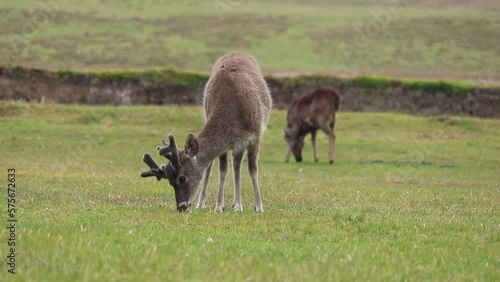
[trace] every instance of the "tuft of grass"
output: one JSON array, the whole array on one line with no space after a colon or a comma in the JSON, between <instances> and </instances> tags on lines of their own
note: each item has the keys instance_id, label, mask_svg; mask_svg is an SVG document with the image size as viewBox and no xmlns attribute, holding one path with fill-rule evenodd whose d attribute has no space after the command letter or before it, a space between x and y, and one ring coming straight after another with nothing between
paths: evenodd
<instances>
[{"instance_id":1,"label":"tuft of grass","mask_svg":"<svg viewBox=\"0 0 500 282\"><path fill-rule=\"evenodd\" d=\"M147 78L148 82L154 85L163 84L170 86L175 86L191 88L196 88L202 86L208 79L208 74L198 72L190 71L181 71L171 67L164 70L149 70L145 72L145 77Z\"/></svg>"},{"instance_id":2,"label":"tuft of grass","mask_svg":"<svg viewBox=\"0 0 500 282\"><path fill-rule=\"evenodd\" d=\"M363 88L372 89L385 88L393 86L397 83L397 81L391 78L382 77L368 76L361 76L353 79L353 81L355 85L356 85Z\"/></svg>"},{"instance_id":3,"label":"tuft of grass","mask_svg":"<svg viewBox=\"0 0 500 282\"><path fill-rule=\"evenodd\" d=\"M58 78L65 80L70 80L82 77L83 75L83 73L79 71L66 69L60 69L55 72Z\"/></svg>"},{"instance_id":4,"label":"tuft of grass","mask_svg":"<svg viewBox=\"0 0 500 282\"><path fill-rule=\"evenodd\" d=\"M443 92L452 94L461 93L471 90L478 86L476 84L459 81L422 80L402 79L401 80L393 78L374 76L361 76L353 79L354 84L360 87L370 89L374 89L387 88L401 85L413 90L421 90L427 92Z\"/></svg>"},{"instance_id":5,"label":"tuft of grass","mask_svg":"<svg viewBox=\"0 0 500 282\"><path fill-rule=\"evenodd\" d=\"M419 80L404 80L405 85L407 85L409 89L413 89L431 92L444 92L453 94L461 92L465 92L475 88L478 85L470 83L458 81L441 81Z\"/></svg>"}]
</instances>

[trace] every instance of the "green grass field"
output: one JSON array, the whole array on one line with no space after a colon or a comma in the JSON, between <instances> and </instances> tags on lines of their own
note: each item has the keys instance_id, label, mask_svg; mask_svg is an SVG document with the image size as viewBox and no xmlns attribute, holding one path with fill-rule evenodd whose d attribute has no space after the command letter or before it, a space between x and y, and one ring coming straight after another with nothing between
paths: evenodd
<instances>
[{"instance_id":1,"label":"green grass field","mask_svg":"<svg viewBox=\"0 0 500 282\"><path fill-rule=\"evenodd\" d=\"M214 213L209 209L181 213L176 212L173 190L166 182L140 178L139 173L147 168L140 159L145 151L153 152L167 134L173 132L180 141L190 133L197 133L202 126L200 107L150 106L121 107L103 106L48 105L0 102L0 126L1 186L7 185L7 168L16 168L16 216L18 220L16 232L16 275L7 274L6 257L10 251L7 242L9 231L3 226L0 232L1 281L8 281L370 281L496 281L500 279L500 183L500 120L453 117L421 117L384 113L340 113L338 120L336 161L335 165L327 165L327 137L318 134L320 163L313 163L310 142L306 142L303 163L283 163L287 149L281 135L286 112L275 109L261 149L260 177L265 213L257 214L253 211L253 191L245 168L242 181L243 213L234 213L229 205L223 213ZM209 206L213 208L216 195L217 171L215 167L209 190ZM1 218L8 219L6 189L0 194ZM232 203L232 177L230 172L226 186L226 203Z\"/></svg>"},{"instance_id":2,"label":"green grass field","mask_svg":"<svg viewBox=\"0 0 500 282\"><path fill-rule=\"evenodd\" d=\"M361 0L355 1L293 0L255 1L181 1L95 0L89 1L50 0L46 1L0 1L0 45L0 60L4 63L55 69L64 68L107 68L111 67L142 68L172 66L181 68L207 71L218 56L233 50L249 52L256 56L267 73L286 75L314 72L354 76L364 74L413 78L467 80L483 83L500 82L500 44L500 2L492 0L458 2L449 0L435 2L426 0L404 1Z\"/></svg>"}]
</instances>

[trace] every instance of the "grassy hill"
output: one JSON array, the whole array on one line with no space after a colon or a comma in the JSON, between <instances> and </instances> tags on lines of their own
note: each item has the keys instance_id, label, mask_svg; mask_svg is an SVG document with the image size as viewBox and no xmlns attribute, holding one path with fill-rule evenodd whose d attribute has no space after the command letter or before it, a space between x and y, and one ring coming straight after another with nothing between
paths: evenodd
<instances>
[{"instance_id":1,"label":"grassy hill","mask_svg":"<svg viewBox=\"0 0 500 282\"><path fill-rule=\"evenodd\" d=\"M122 1L96 0L83 2L50 0L45 2L35 1L0 1L0 45L0 59L7 64L55 68L99 68L120 67L131 68L175 66L181 68L207 71L217 56L234 49L254 53L266 72L281 75L292 75L300 73L324 73L353 76L361 74L371 74L413 78L469 80L482 83L500 82L500 5L498 1L488 0L455 2L450 0L434 1L421 0L413 1L236 1L144 1L132 0Z\"/></svg>"}]
</instances>

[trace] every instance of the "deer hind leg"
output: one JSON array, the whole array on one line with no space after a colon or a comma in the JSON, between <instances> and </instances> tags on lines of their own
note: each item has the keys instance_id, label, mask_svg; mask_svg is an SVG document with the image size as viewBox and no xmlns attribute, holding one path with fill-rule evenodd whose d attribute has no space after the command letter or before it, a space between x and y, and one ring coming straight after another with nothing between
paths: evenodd
<instances>
[{"instance_id":1,"label":"deer hind leg","mask_svg":"<svg viewBox=\"0 0 500 282\"><path fill-rule=\"evenodd\" d=\"M320 128L328 135L329 139L329 163L332 164L334 163L334 153L335 141L336 137L334 131L334 121L327 125Z\"/></svg>"},{"instance_id":2,"label":"deer hind leg","mask_svg":"<svg viewBox=\"0 0 500 282\"><path fill-rule=\"evenodd\" d=\"M317 153L316 144L316 130L312 130L314 131L311 131L311 138L313 150L314 158L315 162L318 162L319 160Z\"/></svg>"},{"instance_id":3,"label":"deer hind leg","mask_svg":"<svg viewBox=\"0 0 500 282\"><path fill-rule=\"evenodd\" d=\"M196 207L197 209L201 208L205 208L206 206L207 192L209 179L211 171L212 166L213 164L213 160L209 165L205 172L204 179L203 187L198 199L198 203Z\"/></svg>"},{"instance_id":4,"label":"deer hind leg","mask_svg":"<svg viewBox=\"0 0 500 282\"><path fill-rule=\"evenodd\" d=\"M258 138L254 143L249 145L248 150L248 168L249 172L252 182L254 190L255 200L255 208L256 212L264 212L263 206L262 202L259 188L258 173L258 161L260 144L260 140Z\"/></svg>"},{"instance_id":5,"label":"deer hind leg","mask_svg":"<svg viewBox=\"0 0 500 282\"><path fill-rule=\"evenodd\" d=\"M234 186L233 207L235 212L243 211L243 209L241 201L241 166L245 150L241 150L239 151L233 151L233 166Z\"/></svg>"},{"instance_id":6,"label":"deer hind leg","mask_svg":"<svg viewBox=\"0 0 500 282\"><path fill-rule=\"evenodd\" d=\"M336 141L335 128L335 120L333 120L330 125L331 130L330 143L330 164L333 164L334 160L335 145Z\"/></svg>"},{"instance_id":7,"label":"deer hind leg","mask_svg":"<svg viewBox=\"0 0 500 282\"><path fill-rule=\"evenodd\" d=\"M222 212L224 209L224 189L225 179L227 175L228 170L227 153L225 153L219 156L219 183L217 201L215 209L216 212Z\"/></svg>"}]
</instances>

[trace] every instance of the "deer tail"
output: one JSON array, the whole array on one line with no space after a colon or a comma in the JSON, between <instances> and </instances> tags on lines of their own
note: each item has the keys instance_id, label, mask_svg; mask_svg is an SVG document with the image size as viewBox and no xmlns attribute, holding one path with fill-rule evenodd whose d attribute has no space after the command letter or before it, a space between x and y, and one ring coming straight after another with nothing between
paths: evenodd
<instances>
[{"instance_id":1,"label":"deer tail","mask_svg":"<svg viewBox=\"0 0 500 282\"><path fill-rule=\"evenodd\" d=\"M335 93L333 102L334 106L335 112L338 112L340 109L342 98L341 94Z\"/></svg>"}]
</instances>

